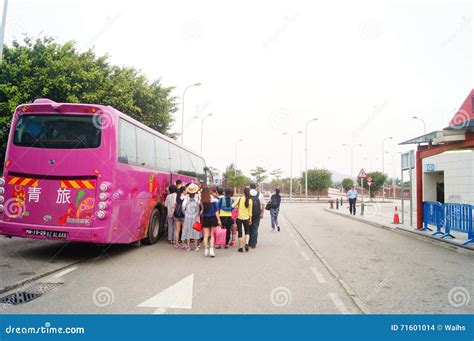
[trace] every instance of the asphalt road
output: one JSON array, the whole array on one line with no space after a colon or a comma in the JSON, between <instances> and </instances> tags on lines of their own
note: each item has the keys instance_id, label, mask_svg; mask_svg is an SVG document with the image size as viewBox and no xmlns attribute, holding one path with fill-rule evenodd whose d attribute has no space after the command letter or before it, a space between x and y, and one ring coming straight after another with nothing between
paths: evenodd
<instances>
[{"instance_id":1,"label":"asphalt road","mask_svg":"<svg viewBox=\"0 0 474 341\"><path fill-rule=\"evenodd\" d=\"M262 221L258 247L248 253L238 253L236 248L217 250L217 258L204 258L203 253L176 250L164 241L152 246L101 246L73 243L49 242L15 239L1 241L0 255L2 262L0 275L3 287L44 273L59 270L12 291L29 291L35 283L55 283L56 288L40 297L20 305L0 305L1 313L142 313L146 314L205 313L290 313L305 314L378 313L474 313L474 276L473 272L474 256L459 253L415 239L325 212L322 204L287 204L282 207L281 232L271 233L268 216Z\"/></svg>"}]
</instances>

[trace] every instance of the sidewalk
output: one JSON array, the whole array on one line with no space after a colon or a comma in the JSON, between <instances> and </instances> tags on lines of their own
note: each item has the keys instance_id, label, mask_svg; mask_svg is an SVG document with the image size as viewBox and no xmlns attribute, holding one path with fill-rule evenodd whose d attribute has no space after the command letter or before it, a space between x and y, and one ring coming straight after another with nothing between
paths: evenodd
<instances>
[{"instance_id":1,"label":"sidewalk","mask_svg":"<svg viewBox=\"0 0 474 341\"><path fill-rule=\"evenodd\" d=\"M375 226L392 230L398 232L409 234L415 237L422 238L427 241L434 242L442 246L459 250L465 250L470 254L474 248L474 244L462 245L467 239L467 234L455 231L451 231L451 234L455 236L455 238L446 238L442 239L438 236L432 236L436 229L435 227L430 226L434 231L420 231L416 230L416 214L413 215L413 222L414 226L409 226L409 213L405 210L405 224L392 224L394 205L389 203L369 203L371 202L365 204L364 216L360 216L360 205L357 205L357 215L350 215L348 205L339 208L339 210L335 209L325 208L325 211ZM391 208L392 212L386 211ZM401 221L401 212L399 212L400 219Z\"/></svg>"}]
</instances>

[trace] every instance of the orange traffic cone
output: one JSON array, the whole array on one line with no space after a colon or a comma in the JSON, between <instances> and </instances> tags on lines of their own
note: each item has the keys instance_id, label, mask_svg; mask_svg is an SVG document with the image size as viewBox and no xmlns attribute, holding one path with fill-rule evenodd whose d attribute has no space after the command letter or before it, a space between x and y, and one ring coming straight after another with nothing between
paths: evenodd
<instances>
[{"instance_id":1,"label":"orange traffic cone","mask_svg":"<svg viewBox=\"0 0 474 341\"><path fill-rule=\"evenodd\" d=\"M400 221L399 217L398 208L399 207L395 206L395 210L393 219L392 223L395 224L400 224Z\"/></svg>"}]
</instances>

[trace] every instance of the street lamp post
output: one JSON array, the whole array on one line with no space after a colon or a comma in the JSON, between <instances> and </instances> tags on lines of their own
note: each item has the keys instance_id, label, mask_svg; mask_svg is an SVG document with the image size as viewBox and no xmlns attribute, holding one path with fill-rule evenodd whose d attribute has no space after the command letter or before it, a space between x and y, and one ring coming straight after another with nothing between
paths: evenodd
<instances>
[{"instance_id":1,"label":"street lamp post","mask_svg":"<svg viewBox=\"0 0 474 341\"><path fill-rule=\"evenodd\" d=\"M2 62L3 52L3 47L5 34L6 22L7 12L8 4L8 0L4 0L4 4L3 8L1 25L0 30L0 66Z\"/></svg>"},{"instance_id":2,"label":"street lamp post","mask_svg":"<svg viewBox=\"0 0 474 341\"><path fill-rule=\"evenodd\" d=\"M350 144L343 144L343 146L347 146L350 147L351 153L351 172L350 176L352 179L354 175L353 174L353 151L355 147L362 147L362 144L348 145Z\"/></svg>"},{"instance_id":3,"label":"street lamp post","mask_svg":"<svg viewBox=\"0 0 474 341\"><path fill-rule=\"evenodd\" d=\"M214 114L210 113L206 115L201 119L201 133L200 152L202 156L203 153L203 133L204 123L206 119L207 118L213 116L213 115ZM194 118L199 119L200 119L198 116L194 116Z\"/></svg>"},{"instance_id":4,"label":"street lamp post","mask_svg":"<svg viewBox=\"0 0 474 341\"><path fill-rule=\"evenodd\" d=\"M385 174L384 156L385 152L384 145L386 140L387 141L393 139L393 137L388 137L382 140L382 174ZM384 202L385 196L385 180L382 187L383 192L382 194L382 198Z\"/></svg>"},{"instance_id":5,"label":"street lamp post","mask_svg":"<svg viewBox=\"0 0 474 341\"><path fill-rule=\"evenodd\" d=\"M290 162L290 198L289 196L290 202L292 199L292 195L293 183L292 185L293 179L293 139L297 134L301 134L302 132L303 131L298 131L292 134L288 133L283 133L283 135L289 135L291 139L291 143Z\"/></svg>"},{"instance_id":6,"label":"street lamp post","mask_svg":"<svg viewBox=\"0 0 474 341\"><path fill-rule=\"evenodd\" d=\"M243 142L243 139L240 139L235 142L235 150L234 167L234 176L236 176L237 164L237 147L238 143Z\"/></svg>"},{"instance_id":7,"label":"street lamp post","mask_svg":"<svg viewBox=\"0 0 474 341\"><path fill-rule=\"evenodd\" d=\"M421 118L416 116L412 116L413 119L421 121L423 124L424 131L424 135L426 135L426 125L425 121Z\"/></svg>"},{"instance_id":8,"label":"street lamp post","mask_svg":"<svg viewBox=\"0 0 474 341\"><path fill-rule=\"evenodd\" d=\"M184 111L185 99L186 91L190 88L196 86L201 86L201 83L196 83L186 87L183 92L182 103L182 110L181 129L181 142L183 145L184 141Z\"/></svg>"},{"instance_id":9,"label":"street lamp post","mask_svg":"<svg viewBox=\"0 0 474 341\"><path fill-rule=\"evenodd\" d=\"M306 123L305 130L305 199L307 202L308 198L308 127L310 123L318 120L317 118L313 118Z\"/></svg>"}]
</instances>

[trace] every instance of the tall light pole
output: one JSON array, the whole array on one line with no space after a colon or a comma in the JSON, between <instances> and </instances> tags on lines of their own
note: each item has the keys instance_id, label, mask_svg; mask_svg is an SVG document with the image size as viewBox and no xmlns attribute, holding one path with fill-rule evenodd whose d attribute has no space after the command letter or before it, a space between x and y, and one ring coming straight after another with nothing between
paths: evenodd
<instances>
[{"instance_id":1,"label":"tall light pole","mask_svg":"<svg viewBox=\"0 0 474 341\"><path fill-rule=\"evenodd\" d=\"M421 118L416 116L412 116L413 119L421 121L423 124L424 131L424 135L426 135L426 125L425 121Z\"/></svg>"},{"instance_id":2,"label":"tall light pole","mask_svg":"<svg viewBox=\"0 0 474 341\"><path fill-rule=\"evenodd\" d=\"M8 4L8 0L4 0L3 6L2 19L0 29L0 66L2 62L3 53L3 49L5 33L6 23L7 12Z\"/></svg>"},{"instance_id":3,"label":"tall light pole","mask_svg":"<svg viewBox=\"0 0 474 341\"><path fill-rule=\"evenodd\" d=\"M385 174L385 170L384 159L385 149L384 145L386 141L393 139L393 137L388 137L382 140L382 174ZM382 187L383 193L382 193L383 195L382 196L384 202L385 194L385 180Z\"/></svg>"},{"instance_id":4,"label":"tall light pole","mask_svg":"<svg viewBox=\"0 0 474 341\"><path fill-rule=\"evenodd\" d=\"M201 121L201 132L200 153L202 157L203 151L203 133L204 123L206 119L207 118L213 116L213 115L214 114L210 113L206 115L201 119L197 116L194 116L194 118L202 120Z\"/></svg>"},{"instance_id":5,"label":"tall light pole","mask_svg":"<svg viewBox=\"0 0 474 341\"><path fill-rule=\"evenodd\" d=\"M354 177L353 172L353 151L355 147L362 147L362 144L348 145L350 144L344 144L341 146L346 146L350 147L351 155L351 173L350 175L351 179Z\"/></svg>"},{"instance_id":6,"label":"tall light pole","mask_svg":"<svg viewBox=\"0 0 474 341\"><path fill-rule=\"evenodd\" d=\"M196 83L186 87L183 92L182 103L182 110L181 129L181 142L183 145L184 141L184 112L185 98L186 92L189 88L197 86L201 86L201 83Z\"/></svg>"},{"instance_id":7,"label":"tall light pole","mask_svg":"<svg viewBox=\"0 0 474 341\"><path fill-rule=\"evenodd\" d=\"M306 123L305 128L305 200L308 200L308 154L308 127L310 123L318 120L317 118L313 118Z\"/></svg>"},{"instance_id":8,"label":"tall light pole","mask_svg":"<svg viewBox=\"0 0 474 341\"><path fill-rule=\"evenodd\" d=\"M291 144L290 161L290 202L292 198L292 193L293 185L292 187L293 177L293 142L294 136L298 135L296 134L301 134L304 132L300 131L298 131L292 134L288 133L283 133L283 135L287 135L290 136L291 140Z\"/></svg>"},{"instance_id":9,"label":"tall light pole","mask_svg":"<svg viewBox=\"0 0 474 341\"><path fill-rule=\"evenodd\" d=\"M234 176L236 176L237 164L237 147L238 143L243 142L243 139L240 139L235 142L235 150L234 167Z\"/></svg>"}]
</instances>

